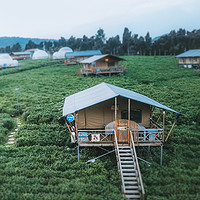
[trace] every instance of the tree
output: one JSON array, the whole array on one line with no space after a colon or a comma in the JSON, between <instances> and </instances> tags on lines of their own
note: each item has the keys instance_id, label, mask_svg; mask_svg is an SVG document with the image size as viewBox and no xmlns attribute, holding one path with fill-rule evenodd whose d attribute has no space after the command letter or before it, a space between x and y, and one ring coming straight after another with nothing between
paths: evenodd
<instances>
[{"instance_id":1,"label":"tree","mask_svg":"<svg viewBox=\"0 0 200 200\"><path fill-rule=\"evenodd\" d=\"M13 53L14 52L21 52L22 50L22 48L20 44L18 43L17 43L13 45L11 49Z\"/></svg>"},{"instance_id":2,"label":"tree","mask_svg":"<svg viewBox=\"0 0 200 200\"><path fill-rule=\"evenodd\" d=\"M145 37L145 51L146 53L144 54L148 55L146 54L151 55L151 51L152 41L152 37L151 39L150 35L148 31Z\"/></svg>"},{"instance_id":3,"label":"tree","mask_svg":"<svg viewBox=\"0 0 200 200\"><path fill-rule=\"evenodd\" d=\"M11 49L10 46L6 46L5 51L7 53L11 53Z\"/></svg>"},{"instance_id":4,"label":"tree","mask_svg":"<svg viewBox=\"0 0 200 200\"><path fill-rule=\"evenodd\" d=\"M132 40L132 38L131 33L127 27L125 27L124 30L123 34L122 43L123 53L129 55L130 55L130 47Z\"/></svg>"},{"instance_id":5,"label":"tree","mask_svg":"<svg viewBox=\"0 0 200 200\"><path fill-rule=\"evenodd\" d=\"M112 55L117 55L119 54L119 50L121 45L121 43L119 35L117 35L117 36L109 38L106 42L105 49L106 49L105 53L114 54Z\"/></svg>"},{"instance_id":6,"label":"tree","mask_svg":"<svg viewBox=\"0 0 200 200\"><path fill-rule=\"evenodd\" d=\"M65 38L63 37L62 37L58 40L58 44L60 48L62 47L66 47L67 46L67 42Z\"/></svg>"},{"instance_id":7,"label":"tree","mask_svg":"<svg viewBox=\"0 0 200 200\"><path fill-rule=\"evenodd\" d=\"M26 44L25 49L25 50L30 49L38 48L38 45L36 44L31 40L28 40L30 41Z\"/></svg>"},{"instance_id":8,"label":"tree","mask_svg":"<svg viewBox=\"0 0 200 200\"><path fill-rule=\"evenodd\" d=\"M106 40L105 37L104 30L100 28L99 27L99 31L98 29L96 36L95 34L95 44L94 49L98 49L102 51L104 50L104 45Z\"/></svg>"}]
</instances>

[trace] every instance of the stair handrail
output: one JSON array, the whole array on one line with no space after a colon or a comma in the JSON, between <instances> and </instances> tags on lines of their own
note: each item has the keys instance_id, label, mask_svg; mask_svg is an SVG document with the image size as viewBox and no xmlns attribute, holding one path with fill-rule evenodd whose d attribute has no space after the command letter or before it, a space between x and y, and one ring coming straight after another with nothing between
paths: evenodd
<instances>
[{"instance_id":1,"label":"stair handrail","mask_svg":"<svg viewBox=\"0 0 200 200\"><path fill-rule=\"evenodd\" d=\"M137 170L138 174L138 178L139 178L138 182L140 187L141 187L141 191L142 199L145 199L145 193L142 179L139 165L137 156L134 142L132 134L132 132L130 129L130 139L131 137L130 145L132 145L134 157L135 162L136 166L135 166Z\"/></svg>"},{"instance_id":2,"label":"stair handrail","mask_svg":"<svg viewBox=\"0 0 200 200\"><path fill-rule=\"evenodd\" d=\"M117 138L116 132L114 129L115 141L115 150L117 150L116 154L117 153L116 155L117 157L118 166L120 171L121 177L123 177L121 165L121 162L119 154L119 150ZM122 182L123 194L125 192L124 189L125 189L125 185L123 180L122 178Z\"/></svg>"}]
</instances>

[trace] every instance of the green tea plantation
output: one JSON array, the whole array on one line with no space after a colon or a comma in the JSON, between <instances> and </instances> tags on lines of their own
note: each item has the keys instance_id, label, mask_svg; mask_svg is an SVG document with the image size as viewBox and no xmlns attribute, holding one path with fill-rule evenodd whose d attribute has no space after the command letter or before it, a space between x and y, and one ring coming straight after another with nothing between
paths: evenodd
<instances>
[{"instance_id":1,"label":"green tea plantation","mask_svg":"<svg viewBox=\"0 0 200 200\"><path fill-rule=\"evenodd\" d=\"M170 56L149 57L141 56L125 57L125 74L120 76L103 76L99 77L91 76L86 77L80 76L76 73L80 66L66 66L60 61L47 60L39 61L21 61L21 68L0 70L0 200L121 200L126 199L121 192L121 182L114 153L98 159L93 163L87 164L86 161L105 153L99 148L80 148L80 162L77 162L77 146L70 143L70 136L65 126L61 125L58 120L62 115L62 109L65 97L93 86L102 82L106 82L118 86L143 94L183 114L178 120L176 125L168 140L164 145L163 154L163 167L160 166L160 147L146 148L137 147L137 155L153 164L150 166L139 160L147 200L200 200L200 98L200 71L179 67L175 58ZM15 137L15 144L7 147L8 136L16 127L16 118L18 118L23 122ZM176 115L168 112L166 118L166 134L170 129ZM18 92L19 100L19 113L17 105L17 100L15 88L19 88ZM155 119L158 113L155 112Z\"/></svg>"}]
</instances>

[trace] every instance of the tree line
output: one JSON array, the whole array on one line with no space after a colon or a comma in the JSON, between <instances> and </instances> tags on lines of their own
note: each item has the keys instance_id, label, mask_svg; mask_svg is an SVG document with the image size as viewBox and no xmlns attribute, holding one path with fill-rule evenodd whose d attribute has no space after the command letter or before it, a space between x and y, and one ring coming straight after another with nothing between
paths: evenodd
<instances>
[{"instance_id":1,"label":"tree line","mask_svg":"<svg viewBox=\"0 0 200 200\"><path fill-rule=\"evenodd\" d=\"M102 53L106 54L121 55L145 55L149 56L154 55L176 55L190 49L196 49L200 48L200 30L187 31L184 29L180 29L177 31L173 30L169 33L157 38L156 41L152 39L149 32L143 37L137 34L133 34L126 26L123 33L121 40L119 35L114 36L109 38L106 38L103 28L99 28L97 32L94 36L88 37L85 34L82 38L78 38L71 36L68 40L62 37L58 40L52 41L47 41L41 42L37 44L30 40L26 45L24 50L35 48L43 49L52 54L57 51L62 47L67 46L71 48L75 51L94 50L99 49ZM19 52L23 50L19 43L18 43L10 47L9 45L5 48L0 48L0 53L4 53Z\"/></svg>"}]
</instances>

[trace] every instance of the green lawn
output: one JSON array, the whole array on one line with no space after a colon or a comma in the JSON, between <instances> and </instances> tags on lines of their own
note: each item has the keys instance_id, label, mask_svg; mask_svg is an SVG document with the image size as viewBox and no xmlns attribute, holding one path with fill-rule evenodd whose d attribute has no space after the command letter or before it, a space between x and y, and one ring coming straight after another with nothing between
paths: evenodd
<instances>
[{"instance_id":1,"label":"green lawn","mask_svg":"<svg viewBox=\"0 0 200 200\"><path fill-rule=\"evenodd\" d=\"M62 108L65 97L100 83L105 82L141 93L185 115L179 119L177 124L168 141L164 146L163 161L163 168L160 167L160 148L152 147L150 152L145 148L137 148L138 156L153 163L151 167L140 161L143 180L148 200L165 200L169 199L176 200L189 199L194 200L200 199L200 169L199 165L200 149L200 86L200 74L196 71L179 67L174 57L143 57L126 57L126 72L124 76L90 77L77 76L76 72L81 66L67 66L58 61L22 61L20 65L25 67L26 71L17 72L7 71L5 76L0 70L0 116L6 116L11 120L10 116L18 114L15 88L19 88L20 117L24 120L25 124L20 130L16 138L16 147L0 146L0 200L24 199L59 200L63 199L76 200L80 199L103 200L118 200L125 199L121 193L121 185L114 153L108 156L98 160L94 163L86 164L87 160L99 155L103 152L99 149L81 148L80 158L81 162L77 162L77 148L70 144L70 137L65 128L58 123L58 119L62 114ZM168 132L176 116L168 112L166 120L166 127ZM5 145L6 132L0 139ZM45 64L45 68L36 68ZM1 130L1 117L0 119L0 132Z\"/></svg>"}]
</instances>

